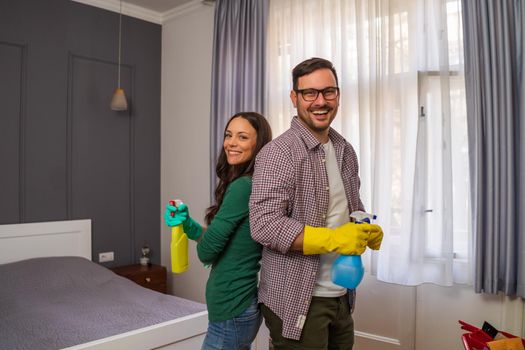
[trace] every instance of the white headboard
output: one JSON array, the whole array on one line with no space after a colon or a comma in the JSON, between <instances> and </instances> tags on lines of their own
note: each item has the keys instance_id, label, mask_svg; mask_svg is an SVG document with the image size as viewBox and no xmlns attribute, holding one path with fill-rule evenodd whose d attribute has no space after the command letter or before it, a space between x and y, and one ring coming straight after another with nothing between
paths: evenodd
<instances>
[{"instance_id":1,"label":"white headboard","mask_svg":"<svg viewBox=\"0 0 525 350\"><path fill-rule=\"evenodd\" d=\"M8 263L31 258L55 256L77 256L84 257L91 260L91 219L84 220L76 220L45 222L18 224L0 225L0 264Z\"/></svg>"}]
</instances>

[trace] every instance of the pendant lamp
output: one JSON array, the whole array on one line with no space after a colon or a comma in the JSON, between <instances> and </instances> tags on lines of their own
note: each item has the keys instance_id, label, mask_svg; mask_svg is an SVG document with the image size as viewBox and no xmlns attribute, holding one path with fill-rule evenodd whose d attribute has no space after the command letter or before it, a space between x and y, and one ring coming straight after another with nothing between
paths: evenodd
<instances>
[{"instance_id":1,"label":"pendant lamp","mask_svg":"<svg viewBox=\"0 0 525 350\"><path fill-rule=\"evenodd\" d=\"M128 105L124 90L121 88L120 83L121 58L121 37L122 15L122 0L120 0L119 23L118 51L118 76L117 87L114 92L110 105L111 110L118 111L123 111L128 109Z\"/></svg>"}]
</instances>

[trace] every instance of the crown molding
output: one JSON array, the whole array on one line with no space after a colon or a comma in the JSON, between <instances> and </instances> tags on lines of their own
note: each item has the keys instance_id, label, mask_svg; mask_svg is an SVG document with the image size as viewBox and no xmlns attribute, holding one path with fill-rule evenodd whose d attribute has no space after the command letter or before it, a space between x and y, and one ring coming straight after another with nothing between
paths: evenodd
<instances>
[{"instance_id":1,"label":"crown molding","mask_svg":"<svg viewBox=\"0 0 525 350\"><path fill-rule=\"evenodd\" d=\"M163 13L162 18L163 23L172 19L190 12L195 10L200 7L203 6L202 0L192 0L192 1L182 5L176 7L171 10L167 11Z\"/></svg>"},{"instance_id":2,"label":"crown molding","mask_svg":"<svg viewBox=\"0 0 525 350\"><path fill-rule=\"evenodd\" d=\"M122 14L150 22L158 24L162 24L162 20L163 16L162 13L146 9L142 7L124 2L122 2ZM72 1L100 8L114 12L120 13L120 0L70 0Z\"/></svg>"},{"instance_id":3,"label":"crown molding","mask_svg":"<svg viewBox=\"0 0 525 350\"><path fill-rule=\"evenodd\" d=\"M159 12L151 10L132 4L122 2L122 14L125 15L161 25L167 21L195 10L203 6L214 6L214 0L192 0L192 1L176 7L166 12ZM70 0L72 1L100 8L118 13L120 12L120 0Z\"/></svg>"}]
</instances>

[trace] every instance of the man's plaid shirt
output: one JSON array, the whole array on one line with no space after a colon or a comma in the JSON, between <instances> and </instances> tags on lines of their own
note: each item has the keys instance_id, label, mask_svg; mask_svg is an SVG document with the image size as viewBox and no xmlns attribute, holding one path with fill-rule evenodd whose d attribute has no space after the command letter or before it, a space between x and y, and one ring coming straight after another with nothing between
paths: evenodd
<instances>
[{"instance_id":1,"label":"man's plaid shirt","mask_svg":"<svg viewBox=\"0 0 525 350\"><path fill-rule=\"evenodd\" d=\"M306 225L317 227L325 227L329 198L329 188L323 146L301 122L294 116L290 129L265 146L257 155L250 202L250 224L252 237L264 246L262 258L259 292L259 300L272 310L283 322L283 337L299 340L305 318L307 314L314 289L319 262L319 255L304 255L300 252L290 250L293 241ZM330 128L329 137L333 143L348 202L349 213L358 210L364 210L359 194L360 184L357 157L353 148L340 134Z\"/></svg>"}]
</instances>

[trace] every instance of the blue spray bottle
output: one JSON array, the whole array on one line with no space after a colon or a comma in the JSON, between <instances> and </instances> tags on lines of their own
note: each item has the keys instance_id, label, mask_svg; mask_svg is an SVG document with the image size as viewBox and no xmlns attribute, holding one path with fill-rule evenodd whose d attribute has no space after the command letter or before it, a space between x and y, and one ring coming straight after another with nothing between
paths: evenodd
<instances>
[{"instance_id":1,"label":"blue spray bottle","mask_svg":"<svg viewBox=\"0 0 525 350\"><path fill-rule=\"evenodd\" d=\"M349 289L355 289L359 284L361 282L364 275L364 268L361 257L360 255L341 255L333 262L331 273L333 283ZM363 212L364 211L356 211L351 213L350 217L354 219L356 223L361 223L365 222L369 223L376 218L376 215Z\"/></svg>"}]
</instances>

